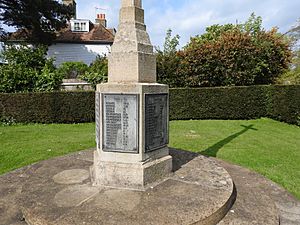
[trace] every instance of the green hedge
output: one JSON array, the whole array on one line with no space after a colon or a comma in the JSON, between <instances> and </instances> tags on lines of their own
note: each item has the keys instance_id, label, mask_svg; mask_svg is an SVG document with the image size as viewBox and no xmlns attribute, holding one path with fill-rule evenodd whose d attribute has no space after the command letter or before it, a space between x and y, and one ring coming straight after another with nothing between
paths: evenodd
<instances>
[{"instance_id":1,"label":"green hedge","mask_svg":"<svg viewBox=\"0 0 300 225\"><path fill-rule=\"evenodd\" d=\"M265 96L266 96L267 86L252 86L248 87L240 87L218 88L208 88L186 89L170 89L170 119L174 120L183 119L249 119L262 117L266 115L267 111L266 106L267 104Z\"/></svg>"},{"instance_id":2,"label":"green hedge","mask_svg":"<svg viewBox=\"0 0 300 225\"><path fill-rule=\"evenodd\" d=\"M11 94L0 94L0 116L2 119L11 118L18 122L27 122L50 123L68 123L89 122L94 120L94 92L51 92L47 93L33 93Z\"/></svg>"},{"instance_id":3,"label":"green hedge","mask_svg":"<svg viewBox=\"0 0 300 225\"><path fill-rule=\"evenodd\" d=\"M300 121L300 85L296 86L260 86L238 87L214 88L182 89L170 89L170 120L189 119L253 119L263 117L268 117L289 123L299 125ZM12 94L0 94L0 119L12 118L18 122L60 123L68 123L89 122L94 121L94 101L95 97L94 92L55 92L51 93L34 93Z\"/></svg>"},{"instance_id":4,"label":"green hedge","mask_svg":"<svg viewBox=\"0 0 300 225\"><path fill-rule=\"evenodd\" d=\"M270 86L269 88L269 92L267 98L268 102L268 106L267 117L268 117L281 121L292 124L296 124L300 126L300 85L293 85L289 86Z\"/></svg>"}]
</instances>

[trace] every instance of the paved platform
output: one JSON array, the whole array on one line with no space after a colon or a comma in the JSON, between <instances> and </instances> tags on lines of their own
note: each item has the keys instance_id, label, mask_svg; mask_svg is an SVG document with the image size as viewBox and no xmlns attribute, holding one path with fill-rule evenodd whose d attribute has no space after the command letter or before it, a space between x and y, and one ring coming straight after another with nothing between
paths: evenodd
<instances>
[{"instance_id":1,"label":"paved platform","mask_svg":"<svg viewBox=\"0 0 300 225\"><path fill-rule=\"evenodd\" d=\"M218 225L231 224L300 224L300 203L283 189L276 184L255 173L243 168L210 158L200 157L196 154L171 148L171 153L174 159L175 175L161 184L155 185L145 192L113 189L101 189L90 186L88 168L93 162L93 151L89 150L45 161L11 172L0 177L0 224L11 225L40 224L44 225L49 224L210 224L218 223L211 218L220 220L228 210L230 210ZM237 199L233 207L229 209L234 195L228 194L231 187L230 178L219 165L223 166L228 171L235 182L237 193ZM204 206L201 202L207 196L214 203ZM212 176L210 180L203 176L189 176L200 173ZM174 193L178 198L169 198ZM200 168L192 173L192 168ZM155 196L161 198L158 203ZM211 173L212 167L216 169ZM23 221L25 215L27 222ZM169 208L164 207L169 204ZM218 198L217 202L214 197ZM223 191L223 195L219 195Z\"/></svg>"}]
</instances>

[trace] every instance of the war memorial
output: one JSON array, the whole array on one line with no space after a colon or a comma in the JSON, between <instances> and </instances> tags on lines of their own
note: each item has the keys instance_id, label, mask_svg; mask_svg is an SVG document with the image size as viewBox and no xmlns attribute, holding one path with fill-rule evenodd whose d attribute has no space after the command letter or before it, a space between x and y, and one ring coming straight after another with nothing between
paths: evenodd
<instances>
[{"instance_id":1,"label":"war memorial","mask_svg":"<svg viewBox=\"0 0 300 225\"><path fill-rule=\"evenodd\" d=\"M109 58L109 72L108 83L97 85L95 109L96 119L96 149L81 152L31 165L8 175L6 182L7 190L14 190L15 196L7 195L4 200L15 202L10 208L11 212L17 211L20 219L18 224L43 225L77 225L82 224L91 225L108 224L137 225L145 224L162 225L182 225L197 224L202 225L251 224L279 224L278 211L265 196L251 185L264 180L251 174L246 170L238 169L239 173L234 174L236 170L233 166L222 164L232 171L238 183L248 186L241 189L237 209L239 213L235 214L236 188L231 176L216 160L186 151L168 148L169 134L169 91L168 86L156 83L156 61L152 46L144 22L144 13L141 0L122 0L121 5L119 26ZM260 193L260 197L253 195L253 190ZM247 175L249 179L249 183L244 179ZM259 202L259 198L263 200L258 204L251 204ZM282 195L278 188L278 195ZM258 221L253 223L248 221Z\"/></svg>"}]
</instances>

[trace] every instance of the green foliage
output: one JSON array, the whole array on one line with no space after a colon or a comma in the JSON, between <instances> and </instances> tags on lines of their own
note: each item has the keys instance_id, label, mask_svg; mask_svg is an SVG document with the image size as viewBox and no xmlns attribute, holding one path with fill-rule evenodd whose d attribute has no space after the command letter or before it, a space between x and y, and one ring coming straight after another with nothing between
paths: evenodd
<instances>
[{"instance_id":1,"label":"green foliage","mask_svg":"<svg viewBox=\"0 0 300 225\"><path fill-rule=\"evenodd\" d=\"M169 85L171 87L180 87L185 84L182 81L182 76L180 73L180 63L182 59L180 52L176 52L179 44L179 35L174 35L176 36L172 37L172 32L170 28L167 32L166 36L163 50L156 48L157 70L157 78L159 83L165 83Z\"/></svg>"},{"instance_id":2,"label":"green foliage","mask_svg":"<svg viewBox=\"0 0 300 225\"><path fill-rule=\"evenodd\" d=\"M234 85L238 86L260 84L272 84L288 67L291 57L291 52L287 40L274 29L266 32L262 27L262 22L261 17L256 17L253 13L248 21L243 24L234 25L230 24L224 25L215 25L208 28L205 34L192 38L190 43L185 48L184 55L184 71L187 75L186 86L192 87L207 86L230 86Z\"/></svg>"},{"instance_id":3,"label":"green foliage","mask_svg":"<svg viewBox=\"0 0 300 225\"><path fill-rule=\"evenodd\" d=\"M33 47L29 46L25 44L23 45L7 45L6 44L5 49L2 53L2 56L3 60L8 62L9 64L14 65L19 65L23 67L35 69L40 70L43 68L47 60L45 56L47 53L47 47L43 45L39 45L35 47Z\"/></svg>"},{"instance_id":4,"label":"green foliage","mask_svg":"<svg viewBox=\"0 0 300 225\"><path fill-rule=\"evenodd\" d=\"M288 86L260 86L238 87L229 87L186 89L170 89L170 119L174 120L183 119L253 119L263 117L267 117L293 124L299 124L300 108L300 85L290 85Z\"/></svg>"},{"instance_id":5,"label":"green foliage","mask_svg":"<svg viewBox=\"0 0 300 225\"><path fill-rule=\"evenodd\" d=\"M26 93L0 94L0 118L14 118L15 121L25 123L73 123L90 122L94 121L95 107L95 96L94 92L85 92L78 91L74 92L54 92L32 93Z\"/></svg>"},{"instance_id":6,"label":"green foliage","mask_svg":"<svg viewBox=\"0 0 300 225\"><path fill-rule=\"evenodd\" d=\"M170 120L209 119L251 119L263 117L269 117L292 124L298 124L300 115L300 86L287 85L289 86L260 86L238 87L200 88L195 89L187 88L180 88L170 89ZM94 92L50 92L48 93L34 93L0 94L0 118L13 118L18 122L63 123L90 122L94 121L95 99Z\"/></svg>"},{"instance_id":7,"label":"green foliage","mask_svg":"<svg viewBox=\"0 0 300 225\"><path fill-rule=\"evenodd\" d=\"M246 22L241 24L236 24L214 25L207 28L205 33L192 38L189 44L184 47L182 51L175 52L178 45L178 35L172 38L170 29L167 33L163 51L157 50L157 65L158 81L162 83L168 84L172 87L205 87L228 86L243 86L267 84L273 84L280 75L288 68L291 58L290 42L274 28L269 31L264 30L262 26L262 18L252 14Z\"/></svg>"},{"instance_id":8,"label":"green foliage","mask_svg":"<svg viewBox=\"0 0 300 225\"><path fill-rule=\"evenodd\" d=\"M88 70L88 66L85 63L81 62L65 62L61 64L57 70L57 73L61 74L61 76L65 79L74 79L78 78L82 75Z\"/></svg>"},{"instance_id":9,"label":"green foliage","mask_svg":"<svg viewBox=\"0 0 300 225\"><path fill-rule=\"evenodd\" d=\"M86 72L80 76L80 79L84 80L91 84L95 88L97 84L102 83L107 81L108 73L108 61L106 57L107 56L102 56L98 55L95 61L91 64Z\"/></svg>"},{"instance_id":10,"label":"green foliage","mask_svg":"<svg viewBox=\"0 0 300 225\"><path fill-rule=\"evenodd\" d=\"M38 73L36 69L29 68L25 68L21 65L17 64L16 65L12 64L7 64L9 65L1 65L0 68L0 81L1 79L0 88L0 92L10 93L17 92L28 92L33 91L35 82L38 75Z\"/></svg>"},{"instance_id":11,"label":"green foliage","mask_svg":"<svg viewBox=\"0 0 300 225\"><path fill-rule=\"evenodd\" d=\"M277 83L282 84L300 84L300 49L299 49L294 52L294 56L292 62L291 68L288 71L278 78Z\"/></svg>"},{"instance_id":12,"label":"green foliage","mask_svg":"<svg viewBox=\"0 0 300 225\"><path fill-rule=\"evenodd\" d=\"M298 85L291 85L287 86L270 86L267 98L268 102L268 117L281 121L283 121L291 124L295 124L300 126L300 86Z\"/></svg>"},{"instance_id":13,"label":"green foliage","mask_svg":"<svg viewBox=\"0 0 300 225\"><path fill-rule=\"evenodd\" d=\"M58 89L61 82L62 78L55 70L52 59L46 59L46 52L47 48L45 46L31 47L24 45L18 46L7 46L6 50L3 53L2 57L7 63L0 66L0 92L10 93L17 92L28 92L45 91L49 91Z\"/></svg>"},{"instance_id":14,"label":"green foliage","mask_svg":"<svg viewBox=\"0 0 300 225\"><path fill-rule=\"evenodd\" d=\"M35 87L33 91L37 92L46 91L52 91L57 90L59 89L62 82L63 77L62 74L58 73L56 69L53 64L54 59L48 59L45 64L41 72L37 78L35 85Z\"/></svg>"},{"instance_id":15,"label":"green foliage","mask_svg":"<svg viewBox=\"0 0 300 225\"><path fill-rule=\"evenodd\" d=\"M71 7L62 4L55 0L0 0L0 19L4 24L22 29L26 32L27 40L33 43L37 43L48 44L52 41L55 36L55 32L66 26L67 22L71 17L74 12Z\"/></svg>"},{"instance_id":16,"label":"green foliage","mask_svg":"<svg viewBox=\"0 0 300 225\"><path fill-rule=\"evenodd\" d=\"M204 119L253 119L263 117L267 115L267 108L266 93L269 87L265 86L252 86L248 87L234 87L202 88L170 89L170 119L175 120Z\"/></svg>"}]
</instances>

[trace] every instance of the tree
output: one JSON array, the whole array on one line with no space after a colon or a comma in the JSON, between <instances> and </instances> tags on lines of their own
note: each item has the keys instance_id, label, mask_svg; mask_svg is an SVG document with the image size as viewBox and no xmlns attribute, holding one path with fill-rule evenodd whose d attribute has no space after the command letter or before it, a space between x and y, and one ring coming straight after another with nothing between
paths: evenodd
<instances>
[{"instance_id":1,"label":"tree","mask_svg":"<svg viewBox=\"0 0 300 225\"><path fill-rule=\"evenodd\" d=\"M19 29L23 29L26 33L26 37L30 42L35 43L50 44L54 37L55 31L65 27L67 22L73 14L72 9L70 6L63 5L55 0L0 0L0 20L5 24L9 26L13 26Z\"/></svg>"},{"instance_id":2,"label":"tree","mask_svg":"<svg viewBox=\"0 0 300 225\"><path fill-rule=\"evenodd\" d=\"M291 59L291 52L288 40L274 28L269 31L262 29L262 19L252 14L246 23L242 24L213 25L207 28L205 34L192 38L190 42L184 49L184 62L187 80L185 81L188 86L196 87L201 86L217 86L240 85L269 84L274 83L279 76L287 69Z\"/></svg>"},{"instance_id":3,"label":"tree","mask_svg":"<svg viewBox=\"0 0 300 225\"><path fill-rule=\"evenodd\" d=\"M82 75L79 78L86 81L92 85L94 89L96 89L96 85L102 83L106 82L108 77L108 61L106 56L104 55L98 55L95 60L96 61L92 62L87 71Z\"/></svg>"},{"instance_id":4,"label":"tree","mask_svg":"<svg viewBox=\"0 0 300 225\"><path fill-rule=\"evenodd\" d=\"M181 55L182 55L180 51L178 53L177 49L179 44L180 35L176 35L172 37L172 30L168 29L166 34L165 41L163 47L163 51L156 47L157 69L157 74L158 82L167 84L171 87L179 87L181 86L185 83L181 81L185 80L184 79L180 73L180 61L182 60Z\"/></svg>"},{"instance_id":5,"label":"tree","mask_svg":"<svg viewBox=\"0 0 300 225\"><path fill-rule=\"evenodd\" d=\"M44 46L32 47L25 45L16 46L12 45L13 46L6 46L5 50L2 54L2 58L8 63L0 66L0 92L6 93L25 92L50 91L59 89L61 83L63 78L59 73L57 73L53 64L53 59L46 59L46 47Z\"/></svg>"},{"instance_id":6,"label":"tree","mask_svg":"<svg viewBox=\"0 0 300 225\"><path fill-rule=\"evenodd\" d=\"M284 34L289 38L291 38L293 46L293 58L288 71L278 78L277 82L281 84L300 84L300 19L298 19L297 23L287 32Z\"/></svg>"}]
</instances>

